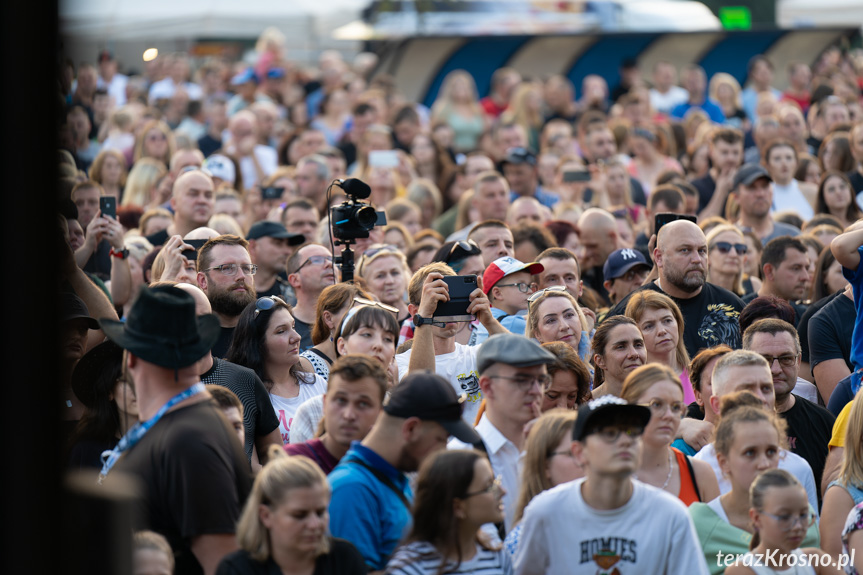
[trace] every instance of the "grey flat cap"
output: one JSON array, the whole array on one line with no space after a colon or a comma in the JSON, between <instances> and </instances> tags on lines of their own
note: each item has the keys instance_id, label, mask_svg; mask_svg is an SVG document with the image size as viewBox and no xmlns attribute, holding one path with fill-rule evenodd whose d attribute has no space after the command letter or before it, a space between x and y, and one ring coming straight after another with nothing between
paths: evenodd
<instances>
[{"instance_id":1,"label":"grey flat cap","mask_svg":"<svg viewBox=\"0 0 863 575\"><path fill-rule=\"evenodd\" d=\"M477 354L477 365L480 375L490 366L495 363L501 363L516 367L527 367L552 363L556 362L556 357L548 351L544 349L535 341L520 335L507 333L493 335L485 342L481 346Z\"/></svg>"}]
</instances>

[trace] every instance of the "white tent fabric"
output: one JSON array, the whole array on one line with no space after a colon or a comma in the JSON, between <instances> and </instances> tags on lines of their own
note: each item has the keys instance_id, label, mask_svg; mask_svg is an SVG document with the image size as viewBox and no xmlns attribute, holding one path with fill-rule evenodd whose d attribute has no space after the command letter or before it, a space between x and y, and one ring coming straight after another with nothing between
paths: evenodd
<instances>
[{"instance_id":1,"label":"white tent fabric","mask_svg":"<svg viewBox=\"0 0 863 575\"><path fill-rule=\"evenodd\" d=\"M308 35L310 25L331 29L358 17L359 10L367 4L365 0L102 0L62 0L59 6L60 26L63 33L73 37L107 41L147 40L214 37L225 38L256 38L267 26L275 26L289 37L293 33Z\"/></svg>"},{"instance_id":2,"label":"white tent fabric","mask_svg":"<svg viewBox=\"0 0 863 575\"><path fill-rule=\"evenodd\" d=\"M777 25L784 27L839 26L857 26L863 28L863 3L859 0L778 0L776 7L777 19Z\"/></svg>"}]
</instances>

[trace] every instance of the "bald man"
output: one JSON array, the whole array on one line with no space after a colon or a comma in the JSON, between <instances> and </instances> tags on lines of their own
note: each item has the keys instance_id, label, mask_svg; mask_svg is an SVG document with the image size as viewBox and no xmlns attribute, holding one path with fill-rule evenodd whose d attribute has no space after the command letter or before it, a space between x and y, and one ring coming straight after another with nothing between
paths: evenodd
<instances>
[{"instance_id":1,"label":"bald man","mask_svg":"<svg viewBox=\"0 0 863 575\"><path fill-rule=\"evenodd\" d=\"M576 255L582 270L582 280L604 298L606 305L610 305L609 295L604 285L603 266L611 253L626 246L621 244L615 219L608 211L598 208L589 208L579 217L577 225L579 232L580 247Z\"/></svg>"},{"instance_id":2,"label":"bald man","mask_svg":"<svg viewBox=\"0 0 863 575\"><path fill-rule=\"evenodd\" d=\"M206 226L213 213L215 192L213 180L201 170L182 173L174 182L170 206L174 213L174 220L166 229L146 237L154 247L163 245L170 236L177 235L183 236L200 227Z\"/></svg>"},{"instance_id":3,"label":"bald man","mask_svg":"<svg viewBox=\"0 0 863 575\"><path fill-rule=\"evenodd\" d=\"M699 350L724 343L735 349L741 348L741 339L738 322L739 315L744 306L743 301L733 293L706 281L708 249L705 235L697 225L687 220L679 220L663 226L658 234L656 247L653 254L658 271L658 279L643 286L634 293L648 289L662 293L670 297L679 307L684 319L684 342L690 357L694 357ZM607 316L622 315L631 295L614 306Z\"/></svg>"},{"instance_id":4,"label":"bald man","mask_svg":"<svg viewBox=\"0 0 863 575\"><path fill-rule=\"evenodd\" d=\"M202 382L206 385L218 385L228 388L238 396L243 404L243 419L245 435L244 449L254 472L259 471L266 455L269 444L281 444L278 419L263 383L253 370L214 357L209 353L199 361L198 368ZM211 305L205 293L196 286L185 283L172 284L193 296L195 303L196 315L200 316L212 313Z\"/></svg>"},{"instance_id":5,"label":"bald man","mask_svg":"<svg viewBox=\"0 0 863 575\"><path fill-rule=\"evenodd\" d=\"M525 223L541 225L546 221L551 219L551 211L540 203L536 198L527 196L521 196L511 203L507 211L507 216L506 223L512 228Z\"/></svg>"}]
</instances>

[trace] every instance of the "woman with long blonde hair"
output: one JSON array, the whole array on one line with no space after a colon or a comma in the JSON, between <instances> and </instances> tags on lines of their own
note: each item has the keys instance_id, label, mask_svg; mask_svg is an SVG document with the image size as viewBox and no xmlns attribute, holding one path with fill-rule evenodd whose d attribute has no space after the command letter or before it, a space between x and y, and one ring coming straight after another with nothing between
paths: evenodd
<instances>
[{"instance_id":1,"label":"woman with long blonde hair","mask_svg":"<svg viewBox=\"0 0 863 575\"><path fill-rule=\"evenodd\" d=\"M531 82L524 82L516 87L508 109L501 115L501 122L521 125L528 137L528 146L533 150L539 150L539 136L543 125L542 100L541 86Z\"/></svg>"},{"instance_id":2,"label":"woman with long blonde hair","mask_svg":"<svg viewBox=\"0 0 863 575\"><path fill-rule=\"evenodd\" d=\"M466 153L476 149L481 135L485 131L487 122L482 108L480 104L475 82L472 76L464 70L454 70L444 78L439 94L431 109L431 123L442 121L451 127L454 133L453 142L453 147L456 152Z\"/></svg>"},{"instance_id":3,"label":"woman with long blonde hair","mask_svg":"<svg viewBox=\"0 0 863 575\"><path fill-rule=\"evenodd\" d=\"M165 166L169 166L171 157L176 150L176 144L173 133L168 125L163 121L153 119L144 124L136 136L136 141L134 149L133 158L134 163L137 163L141 158L148 157L154 158L162 162Z\"/></svg>"},{"instance_id":4,"label":"woman with long blonde hair","mask_svg":"<svg viewBox=\"0 0 863 575\"><path fill-rule=\"evenodd\" d=\"M572 432L577 416L577 411L554 409L541 415L531 428L525 443L520 480L520 487L516 503L514 518L514 527L506 537L505 546L512 556L516 552L521 528L520 523L525 508L536 495L555 486L580 478L584 475L584 471L576 462L570 450Z\"/></svg>"}]
</instances>

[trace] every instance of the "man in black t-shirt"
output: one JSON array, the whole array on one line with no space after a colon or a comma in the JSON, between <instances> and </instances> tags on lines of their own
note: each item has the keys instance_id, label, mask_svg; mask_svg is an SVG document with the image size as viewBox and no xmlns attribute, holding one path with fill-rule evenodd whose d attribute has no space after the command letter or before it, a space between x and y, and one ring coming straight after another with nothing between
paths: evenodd
<instances>
[{"instance_id":1,"label":"man in black t-shirt","mask_svg":"<svg viewBox=\"0 0 863 575\"><path fill-rule=\"evenodd\" d=\"M809 323L812 317L824 307L836 298L843 294L845 290L841 290L824 297L808 306L806 310L798 320L797 325L797 329L801 345L801 363L800 372L802 377L809 381L813 381L810 353L810 349L808 336L809 330Z\"/></svg>"},{"instance_id":2,"label":"man in black t-shirt","mask_svg":"<svg viewBox=\"0 0 863 575\"><path fill-rule=\"evenodd\" d=\"M102 471L105 482L122 481L122 473L135 476L141 484L140 508L138 529L149 529L164 535L172 546L176 562L176 573L213 573L222 557L238 548L234 530L245 500L251 489L251 473L239 439L200 381L198 364L219 336L219 320L211 314L196 318L194 298L173 285L153 288L142 288L126 322L102 319L101 326L107 337L124 349L125 372L134 386L141 421L149 422L147 426L130 430L113 451Z\"/></svg>"},{"instance_id":3,"label":"man in black t-shirt","mask_svg":"<svg viewBox=\"0 0 863 575\"><path fill-rule=\"evenodd\" d=\"M809 322L808 333L810 352L810 363L817 388L825 404L829 402L832 391L839 381L851 374L853 367L851 363L851 340L857 315L853 299L853 294L850 284L842 294L835 298L814 315Z\"/></svg>"},{"instance_id":4,"label":"man in black t-shirt","mask_svg":"<svg viewBox=\"0 0 863 575\"><path fill-rule=\"evenodd\" d=\"M735 349L740 348L740 337L738 317L745 304L734 293L706 282L707 256L708 251L705 235L697 225L688 220L678 220L663 226L658 234L657 245L653 254L659 275L658 279L642 287L634 293L647 289L663 293L671 298L678 306L684 318L684 343L689 354L693 357L702 349L724 343ZM631 294L611 308L606 317L623 314Z\"/></svg>"},{"instance_id":5,"label":"man in black t-shirt","mask_svg":"<svg viewBox=\"0 0 863 575\"><path fill-rule=\"evenodd\" d=\"M252 462L253 469L257 470L266 461L268 448L270 444L282 445L278 419L263 383L253 370L214 357L208 352L199 362L198 366L201 372L201 381L206 385L219 385L227 388L236 394L243 405L243 420L245 435L245 450L247 458ZM176 287L190 294L195 300L197 317L213 313L206 295L197 287L186 283L177 283ZM253 449L256 455L253 460Z\"/></svg>"},{"instance_id":6,"label":"man in black t-shirt","mask_svg":"<svg viewBox=\"0 0 863 575\"><path fill-rule=\"evenodd\" d=\"M777 413L785 419L788 424L787 436L790 450L805 459L812 468L816 484L820 486L835 417L827 410L807 400L792 393L797 382L800 359L800 343L796 330L787 322L773 318L757 320L743 334L743 348L760 354L770 363L776 399L775 406Z\"/></svg>"}]
</instances>

